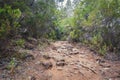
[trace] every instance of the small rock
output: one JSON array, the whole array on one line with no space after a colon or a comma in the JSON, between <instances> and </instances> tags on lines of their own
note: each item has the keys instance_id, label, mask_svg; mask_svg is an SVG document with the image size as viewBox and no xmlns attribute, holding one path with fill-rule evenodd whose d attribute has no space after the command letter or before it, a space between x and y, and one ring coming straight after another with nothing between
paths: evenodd
<instances>
[{"instance_id":1,"label":"small rock","mask_svg":"<svg viewBox=\"0 0 120 80\"><path fill-rule=\"evenodd\" d=\"M52 47L52 50L57 50L57 48L56 47Z\"/></svg>"},{"instance_id":2,"label":"small rock","mask_svg":"<svg viewBox=\"0 0 120 80\"><path fill-rule=\"evenodd\" d=\"M76 72L72 72L75 74L79 73L75 71Z\"/></svg>"},{"instance_id":3,"label":"small rock","mask_svg":"<svg viewBox=\"0 0 120 80\"><path fill-rule=\"evenodd\" d=\"M74 52L78 52L78 49L74 48L71 50Z\"/></svg>"},{"instance_id":4,"label":"small rock","mask_svg":"<svg viewBox=\"0 0 120 80\"><path fill-rule=\"evenodd\" d=\"M110 77L108 80L112 80Z\"/></svg>"},{"instance_id":5,"label":"small rock","mask_svg":"<svg viewBox=\"0 0 120 80\"><path fill-rule=\"evenodd\" d=\"M67 64L64 62L58 62L57 61L56 66L65 66Z\"/></svg>"},{"instance_id":6,"label":"small rock","mask_svg":"<svg viewBox=\"0 0 120 80\"><path fill-rule=\"evenodd\" d=\"M109 70L111 68L103 68L103 70Z\"/></svg>"},{"instance_id":7,"label":"small rock","mask_svg":"<svg viewBox=\"0 0 120 80\"><path fill-rule=\"evenodd\" d=\"M75 55L80 53L77 51L73 52L70 52L70 55Z\"/></svg>"},{"instance_id":8,"label":"small rock","mask_svg":"<svg viewBox=\"0 0 120 80\"><path fill-rule=\"evenodd\" d=\"M65 46L61 46L61 49L66 49L66 47Z\"/></svg>"},{"instance_id":9,"label":"small rock","mask_svg":"<svg viewBox=\"0 0 120 80\"><path fill-rule=\"evenodd\" d=\"M47 54L42 56L46 59L50 59L51 57Z\"/></svg>"},{"instance_id":10,"label":"small rock","mask_svg":"<svg viewBox=\"0 0 120 80\"><path fill-rule=\"evenodd\" d=\"M56 69L60 71L64 69L62 67L58 67L58 68Z\"/></svg>"},{"instance_id":11,"label":"small rock","mask_svg":"<svg viewBox=\"0 0 120 80\"><path fill-rule=\"evenodd\" d=\"M106 63L107 64L103 63L105 64L100 63L98 64L104 68L110 68L111 66L110 65Z\"/></svg>"},{"instance_id":12,"label":"small rock","mask_svg":"<svg viewBox=\"0 0 120 80\"><path fill-rule=\"evenodd\" d=\"M27 41L33 44L37 45L38 44L38 40L34 38L28 38Z\"/></svg>"},{"instance_id":13,"label":"small rock","mask_svg":"<svg viewBox=\"0 0 120 80\"><path fill-rule=\"evenodd\" d=\"M29 76L29 78L28 76L29 80L35 80L37 79L33 76Z\"/></svg>"},{"instance_id":14,"label":"small rock","mask_svg":"<svg viewBox=\"0 0 120 80\"><path fill-rule=\"evenodd\" d=\"M31 50L35 48L36 47L32 44L27 42L26 44L25 42L25 49L27 49Z\"/></svg>"},{"instance_id":15,"label":"small rock","mask_svg":"<svg viewBox=\"0 0 120 80\"><path fill-rule=\"evenodd\" d=\"M57 49L57 52L60 53L63 51L61 49Z\"/></svg>"},{"instance_id":16,"label":"small rock","mask_svg":"<svg viewBox=\"0 0 120 80\"><path fill-rule=\"evenodd\" d=\"M96 59L97 63L105 63L105 61L101 59Z\"/></svg>"},{"instance_id":17,"label":"small rock","mask_svg":"<svg viewBox=\"0 0 120 80\"><path fill-rule=\"evenodd\" d=\"M51 69L53 66L52 62L44 62L40 63L46 68L44 69Z\"/></svg>"},{"instance_id":18,"label":"small rock","mask_svg":"<svg viewBox=\"0 0 120 80\"><path fill-rule=\"evenodd\" d=\"M79 70L78 67L74 67L73 69L75 70Z\"/></svg>"},{"instance_id":19,"label":"small rock","mask_svg":"<svg viewBox=\"0 0 120 80\"><path fill-rule=\"evenodd\" d=\"M74 63L70 63L70 65L74 65Z\"/></svg>"},{"instance_id":20,"label":"small rock","mask_svg":"<svg viewBox=\"0 0 120 80\"><path fill-rule=\"evenodd\" d=\"M31 80L35 80L37 79L33 76L32 78L31 76Z\"/></svg>"},{"instance_id":21,"label":"small rock","mask_svg":"<svg viewBox=\"0 0 120 80\"><path fill-rule=\"evenodd\" d=\"M42 63L39 61L38 61L34 64L39 65Z\"/></svg>"},{"instance_id":22,"label":"small rock","mask_svg":"<svg viewBox=\"0 0 120 80\"><path fill-rule=\"evenodd\" d=\"M63 57L59 55L55 55L54 58L54 60L58 62L61 61L65 61Z\"/></svg>"},{"instance_id":23,"label":"small rock","mask_svg":"<svg viewBox=\"0 0 120 80\"><path fill-rule=\"evenodd\" d=\"M33 55L29 54L28 54L24 56L23 59L28 60L34 60L35 59Z\"/></svg>"}]
</instances>

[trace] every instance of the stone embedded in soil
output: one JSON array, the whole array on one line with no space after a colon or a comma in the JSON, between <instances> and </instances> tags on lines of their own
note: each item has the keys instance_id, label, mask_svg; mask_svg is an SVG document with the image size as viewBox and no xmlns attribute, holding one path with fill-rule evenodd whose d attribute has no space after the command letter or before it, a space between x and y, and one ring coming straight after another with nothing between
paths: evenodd
<instances>
[{"instance_id":1,"label":"stone embedded in soil","mask_svg":"<svg viewBox=\"0 0 120 80\"><path fill-rule=\"evenodd\" d=\"M78 70L80 69L76 66L72 69L77 70Z\"/></svg>"},{"instance_id":2,"label":"stone embedded in soil","mask_svg":"<svg viewBox=\"0 0 120 80\"><path fill-rule=\"evenodd\" d=\"M64 69L61 67L57 67L58 72L59 71L62 71Z\"/></svg>"},{"instance_id":3,"label":"stone embedded in soil","mask_svg":"<svg viewBox=\"0 0 120 80\"><path fill-rule=\"evenodd\" d=\"M64 61L58 61L56 62L56 66L64 66L68 64L63 60Z\"/></svg>"},{"instance_id":4,"label":"stone embedded in soil","mask_svg":"<svg viewBox=\"0 0 120 80\"><path fill-rule=\"evenodd\" d=\"M52 46L52 50L56 50L58 49L54 46L53 48Z\"/></svg>"},{"instance_id":5,"label":"stone embedded in soil","mask_svg":"<svg viewBox=\"0 0 120 80\"><path fill-rule=\"evenodd\" d=\"M70 55L75 55L80 53L77 51L73 52L70 52Z\"/></svg>"},{"instance_id":6,"label":"stone embedded in soil","mask_svg":"<svg viewBox=\"0 0 120 80\"><path fill-rule=\"evenodd\" d=\"M58 62L61 61L65 61L63 57L60 55L55 55L54 58L54 60Z\"/></svg>"},{"instance_id":7,"label":"stone embedded in soil","mask_svg":"<svg viewBox=\"0 0 120 80\"><path fill-rule=\"evenodd\" d=\"M29 76L29 78L28 76L29 80L35 80L37 79L33 76Z\"/></svg>"},{"instance_id":8,"label":"stone embedded in soil","mask_svg":"<svg viewBox=\"0 0 120 80\"><path fill-rule=\"evenodd\" d=\"M62 49L57 49L57 52L60 53L62 52Z\"/></svg>"},{"instance_id":9,"label":"stone embedded in soil","mask_svg":"<svg viewBox=\"0 0 120 80\"><path fill-rule=\"evenodd\" d=\"M73 72L73 74L77 74L79 72L74 71L76 72Z\"/></svg>"},{"instance_id":10,"label":"stone embedded in soil","mask_svg":"<svg viewBox=\"0 0 120 80\"><path fill-rule=\"evenodd\" d=\"M73 61L71 64L70 62L70 65L74 65Z\"/></svg>"},{"instance_id":11,"label":"stone embedded in soil","mask_svg":"<svg viewBox=\"0 0 120 80\"><path fill-rule=\"evenodd\" d=\"M104 68L107 68L105 67L110 68L111 66L112 65L105 63L103 64L101 63L98 64Z\"/></svg>"},{"instance_id":12,"label":"stone embedded in soil","mask_svg":"<svg viewBox=\"0 0 120 80\"><path fill-rule=\"evenodd\" d=\"M33 55L29 54L27 54L22 58L25 60L34 60L35 59Z\"/></svg>"},{"instance_id":13,"label":"stone embedded in soil","mask_svg":"<svg viewBox=\"0 0 120 80\"><path fill-rule=\"evenodd\" d=\"M105 63L105 61L101 59L96 59L97 63Z\"/></svg>"},{"instance_id":14,"label":"stone embedded in soil","mask_svg":"<svg viewBox=\"0 0 120 80\"><path fill-rule=\"evenodd\" d=\"M46 54L42 56L46 59L51 59L50 55Z\"/></svg>"},{"instance_id":15,"label":"stone embedded in soil","mask_svg":"<svg viewBox=\"0 0 120 80\"><path fill-rule=\"evenodd\" d=\"M67 64L64 62L56 62L56 66L65 66Z\"/></svg>"},{"instance_id":16,"label":"stone embedded in soil","mask_svg":"<svg viewBox=\"0 0 120 80\"><path fill-rule=\"evenodd\" d=\"M73 48L72 51L74 52L78 52L79 50L75 48Z\"/></svg>"},{"instance_id":17,"label":"stone embedded in soil","mask_svg":"<svg viewBox=\"0 0 120 80\"><path fill-rule=\"evenodd\" d=\"M38 61L34 64L39 65L42 63L39 61Z\"/></svg>"},{"instance_id":18,"label":"stone embedded in soil","mask_svg":"<svg viewBox=\"0 0 120 80\"><path fill-rule=\"evenodd\" d=\"M66 49L66 47L64 46L59 47L62 49Z\"/></svg>"},{"instance_id":19,"label":"stone embedded in soil","mask_svg":"<svg viewBox=\"0 0 120 80\"><path fill-rule=\"evenodd\" d=\"M56 66L63 66L67 65L67 64L64 59L62 59L56 62Z\"/></svg>"},{"instance_id":20,"label":"stone embedded in soil","mask_svg":"<svg viewBox=\"0 0 120 80\"><path fill-rule=\"evenodd\" d=\"M26 44L25 42L25 49L27 49L31 50L35 48L36 47L32 44L27 42Z\"/></svg>"},{"instance_id":21,"label":"stone embedded in soil","mask_svg":"<svg viewBox=\"0 0 120 80\"><path fill-rule=\"evenodd\" d=\"M52 62L43 62L41 63L45 69L51 69L53 66Z\"/></svg>"}]
</instances>

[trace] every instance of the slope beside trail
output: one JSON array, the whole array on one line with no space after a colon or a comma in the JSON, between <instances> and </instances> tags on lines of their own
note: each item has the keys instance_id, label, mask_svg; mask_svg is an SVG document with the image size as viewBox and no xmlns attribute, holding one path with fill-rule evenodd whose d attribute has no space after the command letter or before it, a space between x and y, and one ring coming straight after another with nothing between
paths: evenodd
<instances>
[{"instance_id":1,"label":"slope beside trail","mask_svg":"<svg viewBox=\"0 0 120 80\"><path fill-rule=\"evenodd\" d=\"M27 61L21 65L20 64L17 68L17 71L14 76L8 76L12 78L11 80L120 80L120 61L109 61L102 58L97 55L92 51L88 48L80 44L71 44L66 41L57 41L53 43L52 43L48 46L45 48L41 50L35 49L36 50L32 50L28 51L34 56L34 60L28 61ZM0 78L0 80L9 80L6 78Z\"/></svg>"}]
</instances>

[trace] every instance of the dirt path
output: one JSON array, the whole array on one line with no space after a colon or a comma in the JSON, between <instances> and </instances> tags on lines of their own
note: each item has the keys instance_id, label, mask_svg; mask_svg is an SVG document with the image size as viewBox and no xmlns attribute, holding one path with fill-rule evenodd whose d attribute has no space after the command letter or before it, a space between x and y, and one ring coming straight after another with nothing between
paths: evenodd
<instances>
[{"instance_id":1,"label":"dirt path","mask_svg":"<svg viewBox=\"0 0 120 80\"><path fill-rule=\"evenodd\" d=\"M120 61L115 61L113 62L105 60L100 57L96 55L86 47L76 44L71 44L66 41L56 41L58 42L51 43L51 45L46 48L42 50L37 50L39 49L34 50L30 50L29 53L31 53L34 57L36 59L28 61L18 66L15 72L15 74L14 76L9 74L3 77L4 76L0 76L0 80L120 80ZM3 75L3 71L1 71L2 73ZM4 72L5 74L5 71Z\"/></svg>"},{"instance_id":2,"label":"dirt path","mask_svg":"<svg viewBox=\"0 0 120 80\"><path fill-rule=\"evenodd\" d=\"M55 66L48 72L51 72L53 76L52 79L55 80L101 80L101 75L98 73L100 73L98 69L96 69L100 67L96 64L95 63L94 57L92 55L89 51L84 48L81 47L81 48L74 45L68 44L68 42L57 42L53 44L53 48L50 53L51 53L51 56L53 56L52 61L53 64L54 62L53 66ZM90 53L88 54L85 53Z\"/></svg>"}]
</instances>

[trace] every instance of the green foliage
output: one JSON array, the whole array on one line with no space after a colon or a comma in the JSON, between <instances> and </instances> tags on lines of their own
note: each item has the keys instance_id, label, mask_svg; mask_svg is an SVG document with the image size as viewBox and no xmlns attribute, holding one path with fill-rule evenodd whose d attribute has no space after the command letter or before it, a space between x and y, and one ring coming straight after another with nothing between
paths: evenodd
<instances>
[{"instance_id":1,"label":"green foliage","mask_svg":"<svg viewBox=\"0 0 120 80\"><path fill-rule=\"evenodd\" d=\"M55 31L53 31L55 28L55 20L56 16L55 13L56 9L55 2L52 0L46 1L40 0L36 0L38 1L35 1L32 8L30 8L32 12L29 16L25 21L25 25L27 26L25 26L27 30L28 36L35 37L37 38L49 36L48 34L51 33L51 34Z\"/></svg>"},{"instance_id":2,"label":"green foliage","mask_svg":"<svg viewBox=\"0 0 120 80\"><path fill-rule=\"evenodd\" d=\"M95 35L94 35L90 41L88 41L90 42L86 44L89 44L91 48L96 49L94 50L98 51L98 53L102 54L100 55L105 55L106 51L107 53L108 47L106 44L107 43L104 43L103 39L100 33L99 33Z\"/></svg>"},{"instance_id":3,"label":"green foliage","mask_svg":"<svg viewBox=\"0 0 120 80\"><path fill-rule=\"evenodd\" d=\"M16 64L17 66L16 59L14 58L12 58L7 67L8 70L12 70L10 69L15 68Z\"/></svg>"},{"instance_id":4,"label":"green foliage","mask_svg":"<svg viewBox=\"0 0 120 80\"><path fill-rule=\"evenodd\" d=\"M43 38L43 37L48 38L56 39L55 25L56 27L55 21L57 16L55 12L57 11L56 5L54 0L21 0L4 0L0 1L0 34L0 47L0 51L9 50L8 47L10 48L12 44L12 47L16 45L16 46L23 47L24 47L25 40L23 38L27 39L28 37ZM13 44L10 42L13 41ZM18 41L15 41L16 40Z\"/></svg>"},{"instance_id":5,"label":"green foliage","mask_svg":"<svg viewBox=\"0 0 120 80\"><path fill-rule=\"evenodd\" d=\"M55 40L56 38L56 32L55 31L51 31L49 34L48 33L46 38L52 39Z\"/></svg>"},{"instance_id":6,"label":"green foliage","mask_svg":"<svg viewBox=\"0 0 120 80\"><path fill-rule=\"evenodd\" d=\"M72 41L78 42L79 40L80 35L80 31L78 30L74 30L70 32L70 37Z\"/></svg>"},{"instance_id":7,"label":"green foliage","mask_svg":"<svg viewBox=\"0 0 120 80\"><path fill-rule=\"evenodd\" d=\"M100 33L95 35L94 35L91 40L91 44L98 46L100 46L100 43L101 45L103 41Z\"/></svg>"},{"instance_id":8,"label":"green foliage","mask_svg":"<svg viewBox=\"0 0 120 80\"><path fill-rule=\"evenodd\" d=\"M24 47L25 41L24 39L18 39L20 40L16 40L15 43L16 45L20 47Z\"/></svg>"},{"instance_id":9,"label":"green foliage","mask_svg":"<svg viewBox=\"0 0 120 80\"><path fill-rule=\"evenodd\" d=\"M95 0L97 1L91 0L82 0L76 7L74 11L74 19L75 25L77 29L75 30L79 29L83 29L81 30L80 30L82 34L81 34L79 38L83 38L81 42L87 43L85 44L92 46L90 47L97 49L99 53L103 54L107 53L105 52L112 49L113 51L117 49L118 51L120 48L117 44L119 44L119 37L120 33L119 32L120 28L119 28L120 26L118 21L120 18L120 4L118 4L120 1L118 0ZM85 37L84 34L86 34L87 32L88 36L89 37Z\"/></svg>"},{"instance_id":10,"label":"green foliage","mask_svg":"<svg viewBox=\"0 0 120 80\"><path fill-rule=\"evenodd\" d=\"M14 33L19 26L19 23L16 21L20 18L21 14L21 11L18 9L12 9L11 6L8 6L6 5L2 8L0 8L0 23L1 21L0 26L0 39L2 39L6 37L12 33L10 33L12 30Z\"/></svg>"},{"instance_id":11,"label":"green foliage","mask_svg":"<svg viewBox=\"0 0 120 80\"><path fill-rule=\"evenodd\" d=\"M102 45L104 46L99 47L98 53L102 54L100 55L105 55L107 51L108 50L106 45Z\"/></svg>"}]
</instances>

